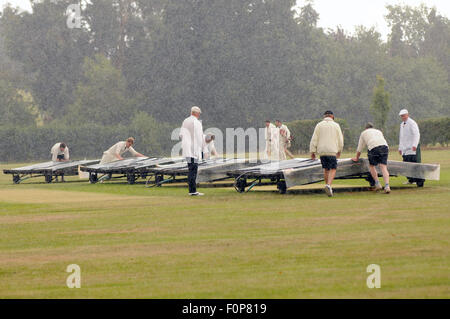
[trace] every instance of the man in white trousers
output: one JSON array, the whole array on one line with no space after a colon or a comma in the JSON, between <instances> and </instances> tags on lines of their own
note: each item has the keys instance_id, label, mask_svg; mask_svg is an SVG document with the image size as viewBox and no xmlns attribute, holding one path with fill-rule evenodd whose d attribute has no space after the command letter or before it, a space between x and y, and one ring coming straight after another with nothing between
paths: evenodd
<instances>
[{"instance_id":1,"label":"man in white trousers","mask_svg":"<svg viewBox=\"0 0 450 319\"><path fill-rule=\"evenodd\" d=\"M69 151L69 149L65 143L55 143L51 149L52 161L55 162L66 162L70 160ZM65 183L64 176L64 175L61 175L61 181ZM56 181L58 181L58 176L56 176Z\"/></svg>"},{"instance_id":2,"label":"man in white trousers","mask_svg":"<svg viewBox=\"0 0 450 319\"><path fill-rule=\"evenodd\" d=\"M274 133L273 133L276 128L275 125L270 122L270 120L266 120L265 123L265 140L266 144L265 149L265 157L266 155L267 159L271 159L273 146L273 137Z\"/></svg>"},{"instance_id":3,"label":"man in white trousers","mask_svg":"<svg viewBox=\"0 0 450 319\"><path fill-rule=\"evenodd\" d=\"M288 127L279 120L276 120L275 124L276 126L279 130L279 142L280 160L284 160L286 159L286 155L290 157L291 159L294 158L293 154L288 150L291 146L291 142L292 138L291 133Z\"/></svg>"},{"instance_id":4,"label":"man in white trousers","mask_svg":"<svg viewBox=\"0 0 450 319\"><path fill-rule=\"evenodd\" d=\"M146 156L134 150L133 146L135 141L134 137L130 137L125 141L121 141L116 143L103 153L102 160L101 158L100 164L105 164L113 162L125 159L121 156L128 151L133 157L146 157ZM98 181L102 183L107 180L111 179L112 175L110 174L104 174Z\"/></svg>"},{"instance_id":5,"label":"man in white trousers","mask_svg":"<svg viewBox=\"0 0 450 319\"><path fill-rule=\"evenodd\" d=\"M204 139L205 143L203 151L203 159L207 160L216 158L218 154L216 150L214 141L215 139L215 135L211 134L206 134L208 135L204 135Z\"/></svg>"},{"instance_id":6,"label":"man in white trousers","mask_svg":"<svg viewBox=\"0 0 450 319\"><path fill-rule=\"evenodd\" d=\"M69 161L70 158L69 153L69 149L65 143L55 143L51 149L52 161L57 162L64 162Z\"/></svg>"},{"instance_id":7,"label":"man in white trousers","mask_svg":"<svg viewBox=\"0 0 450 319\"><path fill-rule=\"evenodd\" d=\"M100 164L105 164L124 159L122 156L124 153L128 152L134 157L146 157L146 156L134 150L133 146L135 141L133 137L129 137L126 141L121 141L117 143L112 146L106 151L103 154Z\"/></svg>"}]
</instances>

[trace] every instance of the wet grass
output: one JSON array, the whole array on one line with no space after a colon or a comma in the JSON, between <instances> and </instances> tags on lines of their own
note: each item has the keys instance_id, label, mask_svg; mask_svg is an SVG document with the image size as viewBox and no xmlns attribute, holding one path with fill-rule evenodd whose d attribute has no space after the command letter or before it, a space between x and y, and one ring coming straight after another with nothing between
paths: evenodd
<instances>
[{"instance_id":1,"label":"wet grass","mask_svg":"<svg viewBox=\"0 0 450 319\"><path fill-rule=\"evenodd\" d=\"M448 298L450 294L449 220L450 150L435 150L423 152L423 162L441 164L441 181L426 183L423 189L401 185L405 178L394 178L391 183L396 189L389 195L366 192L341 192L331 199L322 194L277 194L275 187L258 187L248 194L238 194L233 188L203 188L206 197L188 198L186 188L167 186L159 188L146 188L141 184L132 185L116 182L92 185L72 178L66 183L44 184L42 178L29 180L19 185L13 185L10 176L0 174L0 297L7 298L307 298ZM374 263L381 266L382 288L369 290L366 285L366 266ZM81 267L82 289L66 288L66 266L73 263ZM367 186L367 182L360 180L337 181L336 186ZM0 168L21 166L8 164ZM392 159L399 159L398 155L392 154ZM306 186L320 188L320 184Z\"/></svg>"}]
</instances>

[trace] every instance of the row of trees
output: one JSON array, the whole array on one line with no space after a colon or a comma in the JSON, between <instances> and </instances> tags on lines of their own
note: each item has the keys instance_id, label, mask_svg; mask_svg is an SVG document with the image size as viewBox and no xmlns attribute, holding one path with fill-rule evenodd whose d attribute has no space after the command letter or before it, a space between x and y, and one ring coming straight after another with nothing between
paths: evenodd
<instances>
[{"instance_id":1,"label":"row of trees","mask_svg":"<svg viewBox=\"0 0 450 319\"><path fill-rule=\"evenodd\" d=\"M87 124L71 127L69 131L65 125L54 123L44 126L12 127L0 126L0 157L4 162L39 160L49 159L50 153L50 148L55 142L54 137L57 136L69 145L72 158L100 158L103 151L110 147L112 142L129 135L136 137L136 150L150 156L166 156L172 152L172 146L177 142L171 140L172 128L157 122L145 113L136 114L130 123L120 124L113 126L95 126ZM421 129L421 145L426 146L439 144L443 146L448 146L450 139L450 117L442 117L440 118L421 120L417 121ZM308 153L310 140L318 120L298 120L287 123L294 138L291 149L294 153ZM364 127L350 127L347 121L343 119L336 119L343 130L346 150L355 150L359 136ZM388 128L387 140L392 149L398 142L399 125L393 125Z\"/></svg>"},{"instance_id":2,"label":"row of trees","mask_svg":"<svg viewBox=\"0 0 450 319\"><path fill-rule=\"evenodd\" d=\"M389 127L396 123L398 110L407 107L416 119L450 115L449 55L450 21L431 7L387 6L388 12L386 19L391 29L388 41L383 41L380 34L372 28L357 27L351 35L340 29L324 30L316 25L319 18L312 1L295 10L295 0L107 0L81 1L81 28L68 28L66 9L74 0L44 0L32 2L32 12L23 12L11 7L4 8L0 22L0 126L60 126L66 131L81 125L112 127L116 125L129 126L139 116L164 127L177 127L193 104L204 108L205 127L259 127L267 119L316 119L327 109L332 109L338 117L345 118L350 128L359 128L365 121L374 120L382 127ZM166 138L163 129L154 131L152 137L161 144ZM388 91L389 101L382 97Z\"/></svg>"},{"instance_id":3,"label":"row of trees","mask_svg":"<svg viewBox=\"0 0 450 319\"><path fill-rule=\"evenodd\" d=\"M57 141L64 141L69 146L71 158L76 159L86 159L101 158L103 151L107 150L112 144L129 136L135 137L136 141L135 149L148 156L167 156L171 151L172 145L171 136L172 128L157 122L146 113L139 112L127 123L112 126L94 125L87 123L69 127L65 124L55 122L41 127L33 126L22 127L14 126L0 126L0 158L2 162L7 162L47 160L50 158L50 149Z\"/></svg>"}]
</instances>

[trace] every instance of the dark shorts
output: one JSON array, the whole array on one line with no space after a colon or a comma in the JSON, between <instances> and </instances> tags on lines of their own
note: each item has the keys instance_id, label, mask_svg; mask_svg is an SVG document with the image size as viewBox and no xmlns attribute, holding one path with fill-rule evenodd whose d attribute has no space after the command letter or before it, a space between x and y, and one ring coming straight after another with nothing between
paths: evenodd
<instances>
[{"instance_id":1,"label":"dark shorts","mask_svg":"<svg viewBox=\"0 0 450 319\"><path fill-rule=\"evenodd\" d=\"M61 155L57 155L57 159L60 160L64 160L65 159L65 155L63 154Z\"/></svg>"},{"instance_id":2,"label":"dark shorts","mask_svg":"<svg viewBox=\"0 0 450 319\"><path fill-rule=\"evenodd\" d=\"M388 146L384 145L373 148L369 151L368 152L368 157L370 165L375 166L379 164L382 164L387 165L388 156L389 152Z\"/></svg>"},{"instance_id":3,"label":"dark shorts","mask_svg":"<svg viewBox=\"0 0 450 319\"><path fill-rule=\"evenodd\" d=\"M328 170L331 169L336 169L337 167L337 160L336 156L321 156L320 159L321 163L323 168Z\"/></svg>"}]
</instances>

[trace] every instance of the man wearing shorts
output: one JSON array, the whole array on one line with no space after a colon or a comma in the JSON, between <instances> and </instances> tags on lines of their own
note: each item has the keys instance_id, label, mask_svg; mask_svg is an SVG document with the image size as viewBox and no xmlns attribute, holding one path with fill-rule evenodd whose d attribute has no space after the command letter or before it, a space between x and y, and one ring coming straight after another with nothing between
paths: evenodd
<instances>
[{"instance_id":1,"label":"man wearing shorts","mask_svg":"<svg viewBox=\"0 0 450 319\"><path fill-rule=\"evenodd\" d=\"M390 193L389 178L389 173L387 167L387 163L389 150L388 145L381 131L374 128L373 124L369 122L366 125L365 130L361 133L357 149L356 157L351 160L357 162L359 159L362 151L367 145L368 151L368 155L370 170L371 175L375 181L375 190L377 191L382 189L378 176L378 173L375 166L379 165L382 173L385 184L384 190L386 194Z\"/></svg>"},{"instance_id":2,"label":"man wearing shorts","mask_svg":"<svg viewBox=\"0 0 450 319\"><path fill-rule=\"evenodd\" d=\"M320 155L320 160L324 171L325 191L329 197L333 197L333 191L331 186L336 174L337 164L337 158L339 158L344 146L344 141L342 132L339 124L334 121L334 115L332 111L326 111L324 114L324 119L316 125L310 144L311 159L316 159L316 154Z\"/></svg>"}]
</instances>

